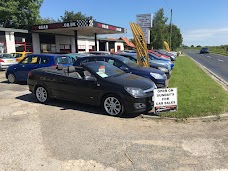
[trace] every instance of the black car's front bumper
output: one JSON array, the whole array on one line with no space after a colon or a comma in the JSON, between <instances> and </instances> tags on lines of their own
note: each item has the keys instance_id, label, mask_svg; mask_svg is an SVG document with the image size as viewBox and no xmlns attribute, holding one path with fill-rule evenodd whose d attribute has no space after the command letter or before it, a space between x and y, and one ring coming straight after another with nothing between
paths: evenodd
<instances>
[{"instance_id":1,"label":"black car's front bumper","mask_svg":"<svg viewBox=\"0 0 228 171\"><path fill-rule=\"evenodd\" d=\"M140 113L152 110L154 104L152 100L152 96L140 98L136 98L128 96L124 98L124 105L126 113Z\"/></svg>"}]
</instances>

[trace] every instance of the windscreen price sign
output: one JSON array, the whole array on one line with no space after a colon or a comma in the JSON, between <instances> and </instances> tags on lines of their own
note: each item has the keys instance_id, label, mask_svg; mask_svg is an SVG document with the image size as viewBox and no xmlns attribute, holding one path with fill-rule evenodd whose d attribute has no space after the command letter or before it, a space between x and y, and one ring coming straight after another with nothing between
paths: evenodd
<instances>
[{"instance_id":1,"label":"windscreen price sign","mask_svg":"<svg viewBox=\"0 0 228 171\"><path fill-rule=\"evenodd\" d=\"M177 111L177 88L168 88L164 89L155 89L154 92L154 101L155 113L164 112L173 111L173 112Z\"/></svg>"}]
</instances>

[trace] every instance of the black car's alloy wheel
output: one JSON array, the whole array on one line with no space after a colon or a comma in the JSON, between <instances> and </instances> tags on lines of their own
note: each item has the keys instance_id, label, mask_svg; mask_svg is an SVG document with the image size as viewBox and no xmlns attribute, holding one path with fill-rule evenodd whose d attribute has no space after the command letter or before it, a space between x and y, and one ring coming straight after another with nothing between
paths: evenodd
<instances>
[{"instance_id":1,"label":"black car's alloy wheel","mask_svg":"<svg viewBox=\"0 0 228 171\"><path fill-rule=\"evenodd\" d=\"M122 102L118 97L111 95L110 96L106 96L104 99L103 103L103 107L106 113L113 116L119 116L123 114L124 112L124 107Z\"/></svg>"},{"instance_id":2,"label":"black car's alloy wheel","mask_svg":"<svg viewBox=\"0 0 228 171\"><path fill-rule=\"evenodd\" d=\"M44 103L48 101L49 99L47 90L42 86L38 86L35 91L35 93L36 97L39 102Z\"/></svg>"}]
</instances>

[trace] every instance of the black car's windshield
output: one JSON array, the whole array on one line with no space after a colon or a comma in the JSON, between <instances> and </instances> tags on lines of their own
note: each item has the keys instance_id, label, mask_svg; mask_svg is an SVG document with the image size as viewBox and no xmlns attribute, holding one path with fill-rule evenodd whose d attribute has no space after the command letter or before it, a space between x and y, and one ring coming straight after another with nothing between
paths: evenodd
<instances>
[{"instance_id":1,"label":"black car's windshield","mask_svg":"<svg viewBox=\"0 0 228 171\"><path fill-rule=\"evenodd\" d=\"M126 73L124 72L118 68L105 62L90 62L85 64L88 68L98 75L103 78L111 77L119 75Z\"/></svg>"},{"instance_id":2,"label":"black car's windshield","mask_svg":"<svg viewBox=\"0 0 228 171\"><path fill-rule=\"evenodd\" d=\"M138 67L139 65L131 60L127 58L122 57L118 59L127 65L131 67Z\"/></svg>"},{"instance_id":3,"label":"black car's windshield","mask_svg":"<svg viewBox=\"0 0 228 171\"><path fill-rule=\"evenodd\" d=\"M0 58L12 58L14 57L10 54L0 54Z\"/></svg>"}]
</instances>

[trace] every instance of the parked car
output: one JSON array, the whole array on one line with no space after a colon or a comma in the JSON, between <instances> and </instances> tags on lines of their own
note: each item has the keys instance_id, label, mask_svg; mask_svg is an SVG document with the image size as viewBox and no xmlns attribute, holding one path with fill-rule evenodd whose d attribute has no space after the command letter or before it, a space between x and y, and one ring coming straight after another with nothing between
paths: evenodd
<instances>
[{"instance_id":1,"label":"parked car","mask_svg":"<svg viewBox=\"0 0 228 171\"><path fill-rule=\"evenodd\" d=\"M64 55L69 56L75 59L76 60L79 58L93 55L94 54L84 53L69 53Z\"/></svg>"},{"instance_id":2,"label":"parked car","mask_svg":"<svg viewBox=\"0 0 228 171\"><path fill-rule=\"evenodd\" d=\"M116 55L99 55L101 56L96 55L98 56L94 56L79 58L74 64L74 66L79 66L87 62L98 61L104 61L115 66L128 73L130 73L144 77L149 79L153 81L159 89L160 88L167 87L167 77L164 72L153 68L148 68L139 66L139 65L132 61L124 57Z\"/></svg>"},{"instance_id":3,"label":"parked car","mask_svg":"<svg viewBox=\"0 0 228 171\"><path fill-rule=\"evenodd\" d=\"M169 56L163 54L159 54L159 53L152 50L148 50L148 52L153 54L158 57L169 59L171 60Z\"/></svg>"},{"instance_id":4,"label":"parked car","mask_svg":"<svg viewBox=\"0 0 228 171\"><path fill-rule=\"evenodd\" d=\"M16 58L16 61L19 62L23 59L29 54L32 54L32 52L14 52L16 53L11 53L14 58Z\"/></svg>"},{"instance_id":5,"label":"parked car","mask_svg":"<svg viewBox=\"0 0 228 171\"><path fill-rule=\"evenodd\" d=\"M29 71L30 71L34 69L44 67L55 66L59 64L63 64L64 66L68 66L73 65L72 57L71 59L70 57L57 54L31 54L26 57L21 61L17 64L11 66L7 68L6 75L6 77L10 83L14 83L18 81L26 81Z\"/></svg>"},{"instance_id":6,"label":"parked car","mask_svg":"<svg viewBox=\"0 0 228 171\"><path fill-rule=\"evenodd\" d=\"M156 60L157 62L164 63L168 64L171 68L172 70L174 67L174 63L169 60L164 60L166 59L162 60L164 59L160 59L154 55L150 53L148 53L149 58L153 61Z\"/></svg>"},{"instance_id":7,"label":"parked car","mask_svg":"<svg viewBox=\"0 0 228 171\"><path fill-rule=\"evenodd\" d=\"M6 69L10 66L16 64L17 64L15 57L14 59L13 56L11 54L3 53L1 54L0 55L0 70Z\"/></svg>"},{"instance_id":8,"label":"parked car","mask_svg":"<svg viewBox=\"0 0 228 171\"><path fill-rule=\"evenodd\" d=\"M91 53L89 54L100 55L108 55L112 54L108 51L92 51L88 53Z\"/></svg>"},{"instance_id":9,"label":"parked car","mask_svg":"<svg viewBox=\"0 0 228 171\"><path fill-rule=\"evenodd\" d=\"M201 47L200 54L206 53L209 53L209 49L207 47L203 47L202 49Z\"/></svg>"},{"instance_id":10,"label":"parked car","mask_svg":"<svg viewBox=\"0 0 228 171\"><path fill-rule=\"evenodd\" d=\"M107 114L115 116L119 116L126 112L128 113L141 112L145 112L151 110L153 106L152 99L155 86L150 80L139 76L124 72L116 67L105 62L98 61L96 62L88 62L81 65L81 67L77 67L69 66L66 71L61 65L56 68L49 67L32 70L29 74L27 83L30 91L34 93L38 101L45 104L50 98L56 98L74 101L91 105L102 106Z\"/></svg>"},{"instance_id":11,"label":"parked car","mask_svg":"<svg viewBox=\"0 0 228 171\"><path fill-rule=\"evenodd\" d=\"M155 52L159 53L159 54L168 56L170 59L170 60L175 61L176 59L176 55L172 54L174 53L168 52L165 50L152 50Z\"/></svg>"},{"instance_id":12,"label":"parked car","mask_svg":"<svg viewBox=\"0 0 228 171\"><path fill-rule=\"evenodd\" d=\"M160 70L164 72L165 72L165 73L168 79L169 77L170 79L171 74L170 73L171 69L172 68L167 65L160 64L152 61L152 60L149 59L150 67L153 68ZM117 55L123 56L131 60L136 63L137 63L137 54L135 53L118 53Z\"/></svg>"}]
</instances>

